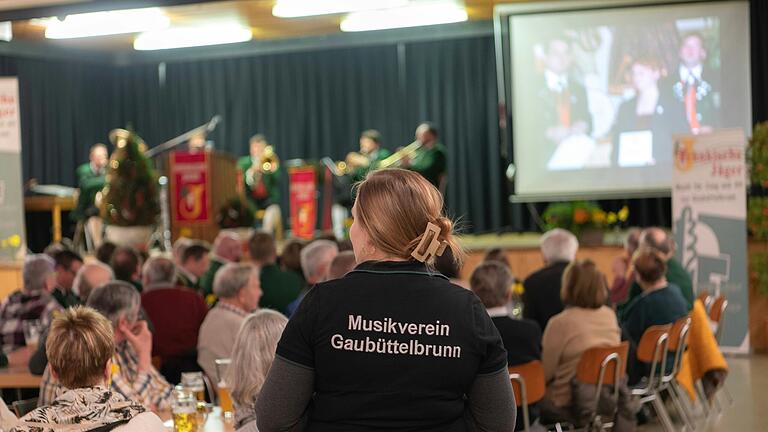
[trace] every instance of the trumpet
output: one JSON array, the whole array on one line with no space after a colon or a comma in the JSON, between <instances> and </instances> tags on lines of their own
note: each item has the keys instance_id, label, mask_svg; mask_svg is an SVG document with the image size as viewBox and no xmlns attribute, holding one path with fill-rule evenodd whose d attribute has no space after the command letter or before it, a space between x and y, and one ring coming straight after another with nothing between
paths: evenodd
<instances>
[{"instance_id":1,"label":"trumpet","mask_svg":"<svg viewBox=\"0 0 768 432\"><path fill-rule=\"evenodd\" d=\"M258 164L254 164L245 172L245 182L249 187L257 183L260 178L263 174L272 173L276 172L279 168L280 161L272 146L266 146Z\"/></svg>"},{"instance_id":2,"label":"trumpet","mask_svg":"<svg viewBox=\"0 0 768 432\"><path fill-rule=\"evenodd\" d=\"M400 165L401 161L407 157L413 156L416 152L420 150L423 145L420 141L416 140L405 147L395 152L388 157L382 160L376 165L375 169L380 169L387 168Z\"/></svg>"}]
</instances>

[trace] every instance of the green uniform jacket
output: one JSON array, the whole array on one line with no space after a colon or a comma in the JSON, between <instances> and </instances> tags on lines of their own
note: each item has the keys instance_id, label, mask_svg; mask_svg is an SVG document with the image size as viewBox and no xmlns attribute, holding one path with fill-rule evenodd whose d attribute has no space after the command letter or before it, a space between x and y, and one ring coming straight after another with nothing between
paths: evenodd
<instances>
[{"instance_id":1,"label":"green uniform jacket","mask_svg":"<svg viewBox=\"0 0 768 432\"><path fill-rule=\"evenodd\" d=\"M260 276L260 281L263 294L260 300L260 307L265 308L269 308L284 313L288 305L297 298L303 285L303 281L294 272L288 271L283 271L278 265L272 264L261 267Z\"/></svg>"},{"instance_id":2,"label":"green uniform jacket","mask_svg":"<svg viewBox=\"0 0 768 432\"><path fill-rule=\"evenodd\" d=\"M207 270L201 277L199 281L199 288L200 292L207 301L209 295L213 294L213 283L215 275L217 272L225 263L215 258L211 258L209 266Z\"/></svg>"},{"instance_id":3,"label":"green uniform jacket","mask_svg":"<svg viewBox=\"0 0 768 432\"><path fill-rule=\"evenodd\" d=\"M364 180L369 171L377 169L377 166L380 161L390 156L392 154L388 149L380 148L370 156L369 154L369 158L370 164L366 167L359 167L353 170L352 175L352 179L353 183L355 183Z\"/></svg>"},{"instance_id":4,"label":"green uniform jacket","mask_svg":"<svg viewBox=\"0 0 768 432\"><path fill-rule=\"evenodd\" d=\"M267 191L268 196L263 199L258 199L253 196L253 191L251 186L244 184L247 199L259 209L264 209L272 204L280 204L280 179L281 171L279 168L275 172L262 174L262 180ZM245 184L245 174L252 165L252 160L250 156L245 156L238 159L237 164L237 168L242 175Z\"/></svg>"},{"instance_id":5,"label":"green uniform jacket","mask_svg":"<svg viewBox=\"0 0 768 432\"><path fill-rule=\"evenodd\" d=\"M431 183L437 187L439 186L441 176L447 171L447 161L445 147L440 143L436 143L431 149L425 149L423 148L414 155L410 163L410 169L419 173Z\"/></svg>"},{"instance_id":6,"label":"green uniform jacket","mask_svg":"<svg viewBox=\"0 0 768 432\"><path fill-rule=\"evenodd\" d=\"M669 284L674 285L680 289L680 293L685 300L688 310L692 309L694 298L692 285L692 281L690 276L676 259L672 258L667 263L667 268L666 277ZM620 318L624 316L628 308L642 293L642 289L636 280L634 281L630 289L626 302L621 305L617 308Z\"/></svg>"},{"instance_id":7,"label":"green uniform jacket","mask_svg":"<svg viewBox=\"0 0 768 432\"><path fill-rule=\"evenodd\" d=\"M193 283L190 278L184 273L178 270L176 274L177 278L176 284L180 286L186 287L194 290L199 292L200 284L200 277Z\"/></svg>"},{"instance_id":8,"label":"green uniform jacket","mask_svg":"<svg viewBox=\"0 0 768 432\"><path fill-rule=\"evenodd\" d=\"M65 291L57 287L52 293L52 295L59 304L65 309L71 307L83 304L78 296L71 291Z\"/></svg>"},{"instance_id":9,"label":"green uniform jacket","mask_svg":"<svg viewBox=\"0 0 768 432\"><path fill-rule=\"evenodd\" d=\"M76 173L78 180L78 186L80 190L78 201L75 209L69 213L71 221L78 221L98 214L98 210L95 205L95 198L97 193L102 190L105 184L105 175L99 175L93 172L89 162L81 165L77 168Z\"/></svg>"}]
</instances>

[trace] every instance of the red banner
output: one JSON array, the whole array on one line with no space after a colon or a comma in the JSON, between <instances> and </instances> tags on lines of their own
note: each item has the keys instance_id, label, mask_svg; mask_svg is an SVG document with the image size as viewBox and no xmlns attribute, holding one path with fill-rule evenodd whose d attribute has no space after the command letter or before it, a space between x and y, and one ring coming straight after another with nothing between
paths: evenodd
<instances>
[{"instance_id":1,"label":"red banner","mask_svg":"<svg viewBox=\"0 0 768 432\"><path fill-rule=\"evenodd\" d=\"M289 172L290 219L293 235L298 238L311 239L314 237L314 233L317 216L316 181L315 169L312 167L290 167Z\"/></svg>"},{"instance_id":2,"label":"red banner","mask_svg":"<svg viewBox=\"0 0 768 432\"><path fill-rule=\"evenodd\" d=\"M204 152L191 153L187 152L172 152L171 157L171 173L174 184L175 195L172 199L174 222L179 223L193 223L197 222L206 223L210 220L209 178L207 170L207 162L208 154Z\"/></svg>"}]
</instances>

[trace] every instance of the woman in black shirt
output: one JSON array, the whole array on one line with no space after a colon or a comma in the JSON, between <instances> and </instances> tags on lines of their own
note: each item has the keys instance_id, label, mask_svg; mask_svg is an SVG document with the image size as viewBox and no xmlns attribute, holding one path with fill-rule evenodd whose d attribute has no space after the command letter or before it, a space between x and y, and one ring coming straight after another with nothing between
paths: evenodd
<instances>
[{"instance_id":1,"label":"woman in black shirt","mask_svg":"<svg viewBox=\"0 0 768 432\"><path fill-rule=\"evenodd\" d=\"M452 222L442 215L443 200L437 189L418 174L410 171L393 169L373 172L358 187L350 234L358 266L342 278L319 284L311 289L288 324L278 345L275 359L257 403L258 428L263 432L282 430L336 431L401 430L424 431L513 430L515 421L514 399L507 371L507 355L498 332L479 300L469 291L454 285L430 267L434 257L450 246L456 256L462 256L452 233Z\"/></svg>"}]
</instances>

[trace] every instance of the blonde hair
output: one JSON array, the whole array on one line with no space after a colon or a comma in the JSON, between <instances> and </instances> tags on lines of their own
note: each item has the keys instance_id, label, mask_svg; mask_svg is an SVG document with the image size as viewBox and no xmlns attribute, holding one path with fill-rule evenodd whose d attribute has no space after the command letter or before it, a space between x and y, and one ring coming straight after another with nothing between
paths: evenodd
<instances>
[{"instance_id":1,"label":"blonde hair","mask_svg":"<svg viewBox=\"0 0 768 432\"><path fill-rule=\"evenodd\" d=\"M239 330L231 354L231 362L227 370L224 380L230 385L232 398L238 404L242 406L249 406L253 404L263 385L274 358L277 344L288 321L281 313L268 309L263 309L246 317Z\"/></svg>"},{"instance_id":2,"label":"blonde hair","mask_svg":"<svg viewBox=\"0 0 768 432\"><path fill-rule=\"evenodd\" d=\"M421 242L429 221L441 229L436 241L445 241L453 253L456 262L461 263L465 254L453 235L454 222L443 214L443 198L439 191L421 175L415 172L401 169L385 169L371 172L365 180L356 185L357 220L368 234L375 247L381 252L402 259L412 259L411 254ZM434 257L430 257L428 264L434 263Z\"/></svg>"},{"instance_id":3,"label":"blonde hair","mask_svg":"<svg viewBox=\"0 0 768 432\"><path fill-rule=\"evenodd\" d=\"M45 346L50 367L56 373L61 384L68 388L90 387L99 384L104 378L104 374L107 363L115 353L115 345L112 325L109 320L90 307L76 306L60 313L52 322Z\"/></svg>"},{"instance_id":4,"label":"blonde hair","mask_svg":"<svg viewBox=\"0 0 768 432\"><path fill-rule=\"evenodd\" d=\"M574 306L583 308L594 309L599 308L605 304L608 297L608 287L606 279L604 275L597 267L592 260L575 260L567 266L562 277L561 292L561 298L565 306Z\"/></svg>"}]
</instances>

